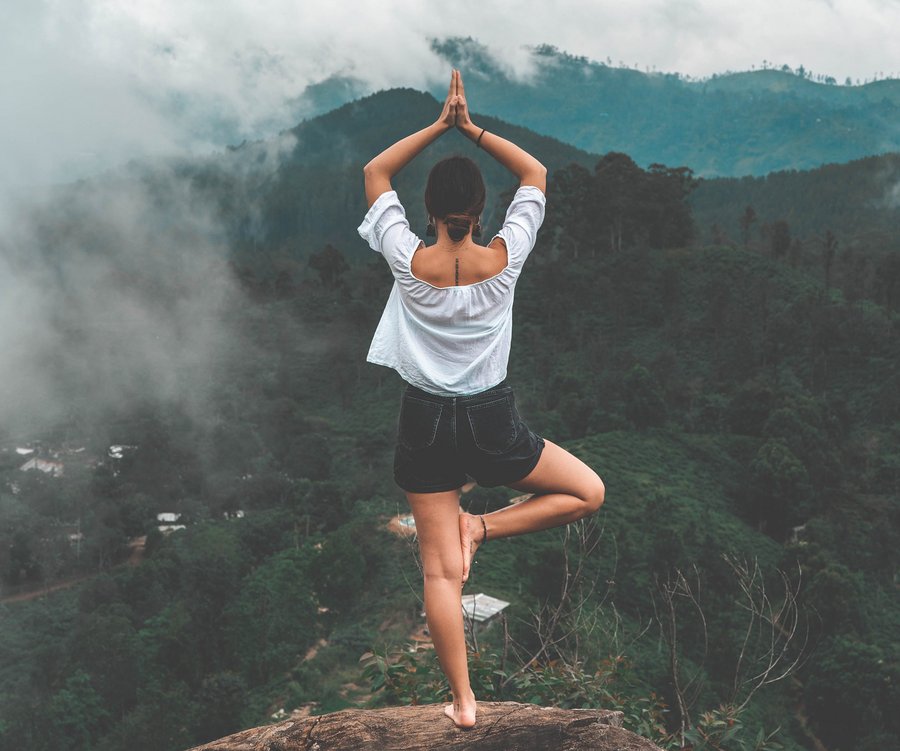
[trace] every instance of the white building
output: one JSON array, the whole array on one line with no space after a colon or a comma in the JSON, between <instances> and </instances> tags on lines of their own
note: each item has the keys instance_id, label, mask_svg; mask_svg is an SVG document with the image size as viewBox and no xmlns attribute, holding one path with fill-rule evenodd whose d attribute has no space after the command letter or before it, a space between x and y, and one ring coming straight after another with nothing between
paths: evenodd
<instances>
[{"instance_id":1,"label":"white building","mask_svg":"<svg viewBox=\"0 0 900 751\"><path fill-rule=\"evenodd\" d=\"M471 622L481 625L487 624L499 615L511 603L481 593L470 595L464 595L462 598L462 606L464 617Z\"/></svg>"},{"instance_id":2,"label":"white building","mask_svg":"<svg viewBox=\"0 0 900 751\"><path fill-rule=\"evenodd\" d=\"M18 468L22 471L38 470L55 477L61 477L64 473L64 466L62 462L45 459L38 457L33 457Z\"/></svg>"},{"instance_id":3,"label":"white building","mask_svg":"<svg viewBox=\"0 0 900 751\"><path fill-rule=\"evenodd\" d=\"M158 525L158 530L166 535L170 534L175 531L186 528L186 525L180 524L168 524L166 525Z\"/></svg>"}]
</instances>

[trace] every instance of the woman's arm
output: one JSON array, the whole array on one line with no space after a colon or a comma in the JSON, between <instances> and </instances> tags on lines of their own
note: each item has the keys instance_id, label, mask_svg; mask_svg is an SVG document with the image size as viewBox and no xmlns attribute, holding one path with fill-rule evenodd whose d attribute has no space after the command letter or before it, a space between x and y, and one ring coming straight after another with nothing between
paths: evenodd
<instances>
[{"instance_id":1,"label":"woman's arm","mask_svg":"<svg viewBox=\"0 0 900 751\"><path fill-rule=\"evenodd\" d=\"M364 167L365 191L369 208L381 194L391 190L391 178L416 156L436 139L455 126L457 114L459 97L456 93L456 81L457 71L452 72L450 88L441 113L436 122L400 140L376 156Z\"/></svg>"},{"instance_id":2,"label":"woman's arm","mask_svg":"<svg viewBox=\"0 0 900 751\"><path fill-rule=\"evenodd\" d=\"M460 71L454 71L456 86L456 126L463 134L482 148L516 176L520 182L520 186L531 185L545 192L547 170L541 162L513 143L495 134L487 132L473 123L470 118Z\"/></svg>"}]
</instances>

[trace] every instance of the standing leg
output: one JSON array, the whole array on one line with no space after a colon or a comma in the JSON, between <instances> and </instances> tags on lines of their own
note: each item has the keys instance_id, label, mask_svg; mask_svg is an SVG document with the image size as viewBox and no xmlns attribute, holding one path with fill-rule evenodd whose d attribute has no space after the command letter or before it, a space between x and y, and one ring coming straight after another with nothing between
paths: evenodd
<instances>
[{"instance_id":1,"label":"standing leg","mask_svg":"<svg viewBox=\"0 0 900 751\"><path fill-rule=\"evenodd\" d=\"M483 540L486 529L488 539L514 536L567 524L596 512L604 502L605 486L594 470L564 449L546 439L545 445L537 465L532 472L520 481L510 484L514 489L535 493L533 497L521 503L479 517L471 514L461 514L459 520L460 541L463 554L463 579L467 579L474 552Z\"/></svg>"},{"instance_id":2,"label":"standing leg","mask_svg":"<svg viewBox=\"0 0 900 751\"><path fill-rule=\"evenodd\" d=\"M459 517L459 489L438 493L406 493L414 516L424 575L424 592L426 620L442 669L448 679L453 696L453 705L448 705L445 711L458 727L466 728L474 726L476 711L475 698L470 686L461 599L463 557L461 553L458 521Z\"/></svg>"}]
</instances>

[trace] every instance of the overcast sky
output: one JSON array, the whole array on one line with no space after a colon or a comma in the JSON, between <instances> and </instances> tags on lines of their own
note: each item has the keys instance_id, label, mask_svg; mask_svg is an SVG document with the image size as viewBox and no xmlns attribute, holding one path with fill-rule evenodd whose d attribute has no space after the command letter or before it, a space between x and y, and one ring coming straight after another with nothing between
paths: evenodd
<instances>
[{"instance_id":1,"label":"overcast sky","mask_svg":"<svg viewBox=\"0 0 900 751\"><path fill-rule=\"evenodd\" d=\"M485 44L513 71L527 72L527 45L550 43L571 54L698 76L761 65L762 60L855 80L900 73L900 0L540 0L463 0L441 3L398 0L329 3L293 0L7 0L0 16L0 87L6 116L0 119L0 188L68 179L147 154L197 152L219 148L222 131L256 139L293 125L298 113L290 102L309 84L336 72L363 78L374 89L397 85L420 87L445 77L444 65L429 51L429 37L470 36Z\"/></svg>"}]
</instances>

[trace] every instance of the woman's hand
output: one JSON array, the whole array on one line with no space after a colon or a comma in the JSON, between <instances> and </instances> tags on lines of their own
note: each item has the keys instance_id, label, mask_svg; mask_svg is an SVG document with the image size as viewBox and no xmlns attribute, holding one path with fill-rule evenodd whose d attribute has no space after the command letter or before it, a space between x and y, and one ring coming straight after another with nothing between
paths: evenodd
<instances>
[{"instance_id":1,"label":"woman's hand","mask_svg":"<svg viewBox=\"0 0 900 751\"><path fill-rule=\"evenodd\" d=\"M463 134L471 137L471 132L475 127L470 117L460 70L453 69L448 93L438 120L439 124L448 129L454 127L458 128Z\"/></svg>"},{"instance_id":2,"label":"woman's hand","mask_svg":"<svg viewBox=\"0 0 900 751\"><path fill-rule=\"evenodd\" d=\"M457 94L458 71L453 70L448 94L438 121L394 143L371 160L364 168L365 187L367 202L370 208L380 195L392 189L391 179L398 172L426 147L456 125L459 106L459 98Z\"/></svg>"},{"instance_id":3,"label":"woman's hand","mask_svg":"<svg viewBox=\"0 0 900 751\"><path fill-rule=\"evenodd\" d=\"M456 114L455 125L464 135L470 136L471 131L476 127L472 122L470 117L461 74L459 70L454 70L453 74L455 83Z\"/></svg>"},{"instance_id":4,"label":"woman's hand","mask_svg":"<svg viewBox=\"0 0 900 751\"><path fill-rule=\"evenodd\" d=\"M451 85L452 97L448 95L448 101L455 112L455 127L465 136L479 146L519 178L520 184L533 186L545 193L547 170L538 160L513 143L474 124L471 119L461 74L458 70L454 70Z\"/></svg>"},{"instance_id":5,"label":"woman's hand","mask_svg":"<svg viewBox=\"0 0 900 751\"><path fill-rule=\"evenodd\" d=\"M448 130L457 124L458 103L457 88L457 81L458 71L453 70L451 76L450 84L447 96L444 103L442 111L438 119L438 123Z\"/></svg>"}]
</instances>

